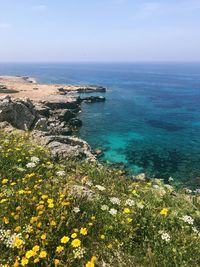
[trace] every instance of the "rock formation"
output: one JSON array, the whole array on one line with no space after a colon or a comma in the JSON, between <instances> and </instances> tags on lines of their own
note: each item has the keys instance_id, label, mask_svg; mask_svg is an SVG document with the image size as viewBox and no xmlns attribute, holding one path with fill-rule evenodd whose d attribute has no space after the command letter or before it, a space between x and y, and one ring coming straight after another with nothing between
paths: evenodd
<instances>
[{"instance_id":1,"label":"rock formation","mask_svg":"<svg viewBox=\"0 0 200 267\"><path fill-rule=\"evenodd\" d=\"M76 137L70 136L73 132L74 127L78 127L81 126L81 121L76 117L77 113L77 108L80 108L78 103L80 103L79 98L67 99L62 102L54 102L56 101L40 103L34 103L28 99L11 98L10 96L0 97L0 129L4 129L11 132L15 129L22 130L29 130L34 139L39 143L46 146L51 152L52 156L56 159L74 158L85 159L95 161L95 156L92 154L90 146L84 141Z\"/></svg>"}]
</instances>

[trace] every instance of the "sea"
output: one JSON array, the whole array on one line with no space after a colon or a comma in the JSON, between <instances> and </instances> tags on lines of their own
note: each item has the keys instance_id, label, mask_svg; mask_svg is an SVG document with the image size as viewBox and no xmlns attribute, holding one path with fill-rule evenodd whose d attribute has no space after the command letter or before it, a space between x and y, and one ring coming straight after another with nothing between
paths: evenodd
<instances>
[{"instance_id":1,"label":"sea","mask_svg":"<svg viewBox=\"0 0 200 267\"><path fill-rule=\"evenodd\" d=\"M31 76L37 78L39 82L62 84L92 84L107 87L107 93L96 93L91 95L102 95L106 96L106 101L99 103L83 103L80 115L83 125L77 134L91 145L92 149L101 149L103 153L100 160L114 166L121 166L132 175L136 175L145 172L147 176L167 180L172 177L181 185L195 187L200 187L200 63L160 63L0 63L0 75L16 75Z\"/></svg>"}]
</instances>

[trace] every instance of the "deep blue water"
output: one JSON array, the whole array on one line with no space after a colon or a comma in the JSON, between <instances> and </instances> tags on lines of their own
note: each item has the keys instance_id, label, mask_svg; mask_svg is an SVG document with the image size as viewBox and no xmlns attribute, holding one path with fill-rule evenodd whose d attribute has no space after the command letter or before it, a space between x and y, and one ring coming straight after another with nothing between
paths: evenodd
<instances>
[{"instance_id":1,"label":"deep blue water","mask_svg":"<svg viewBox=\"0 0 200 267\"><path fill-rule=\"evenodd\" d=\"M87 140L93 148L103 148L105 151L103 159L111 162L122 163L126 165L133 173L144 172L152 176L166 178L170 176L175 177L178 181L182 181L199 186L200 184L200 63L190 63L180 64L176 63L120 64L71 64L0 64L0 75L29 75L38 78L41 82L56 83L66 83L79 84L84 83L101 85L106 86L109 90L105 95L107 99L106 103L83 104L82 108L82 112L80 116L83 121L83 126L80 131L80 136Z\"/></svg>"}]
</instances>

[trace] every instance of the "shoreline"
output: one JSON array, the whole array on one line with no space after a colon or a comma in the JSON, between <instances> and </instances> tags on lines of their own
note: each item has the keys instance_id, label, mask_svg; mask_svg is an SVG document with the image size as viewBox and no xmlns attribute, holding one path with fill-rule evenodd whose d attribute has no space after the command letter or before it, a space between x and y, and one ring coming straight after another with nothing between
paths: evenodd
<instances>
[{"instance_id":1,"label":"shoreline","mask_svg":"<svg viewBox=\"0 0 200 267\"><path fill-rule=\"evenodd\" d=\"M73 85L41 84L34 78L26 76L0 76L0 129L6 129L11 132L16 129L26 131L26 130L31 131L33 138L50 149L54 157L59 159L75 157L81 159L96 160L96 156L86 141L76 137L77 129L82 126L82 121L78 119L78 115L81 111L81 104L83 101L88 103L101 102L105 101L105 96L90 96L81 98L79 93L85 93L106 92L106 88L94 85Z\"/></svg>"},{"instance_id":2,"label":"shoreline","mask_svg":"<svg viewBox=\"0 0 200 267\"><path fill-rule=\"evenodd\" d=\"M20 97L27 97L34 101L41 101L51 99L54 97L58 98L63 99L63 95L67 95L69 93L92 93L99 92L106 93L106 88L101 86L82 84L84 85L61 84L50 84L40 83L34 78L27 76L0 76L0 96L5 95L7 90L9 95ZM9 93L10 89L14 92Z\"/></svg>"}]
</instances>

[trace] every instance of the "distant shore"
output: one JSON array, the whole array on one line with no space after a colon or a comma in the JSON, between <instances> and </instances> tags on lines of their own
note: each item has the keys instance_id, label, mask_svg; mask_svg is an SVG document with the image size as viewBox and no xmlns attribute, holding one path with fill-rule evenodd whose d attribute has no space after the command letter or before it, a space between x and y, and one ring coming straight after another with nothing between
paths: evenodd
<instances>
[{"instance_id":1,"label":"distant shore","mask_svg":"<svg viewBox=\"0 0 200 267\"><path fill-rule=\"evenodd\" d=\"M100 86L92 85L86 85L54 84L41 84L34 78L26 76L0 76L0 96L6 95L11 95L15 97L21 97L19 98L27 97L34 101L38 101L49 100L53 99L56 100L63 100L63 95L69 93L69 92L74 93L79 93L83 92L87 93L98 92L105 92L106 88Z\"/></svg>"}]
</instances>

